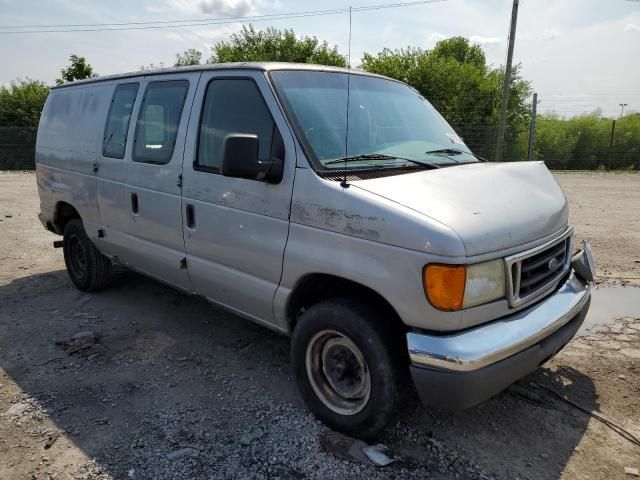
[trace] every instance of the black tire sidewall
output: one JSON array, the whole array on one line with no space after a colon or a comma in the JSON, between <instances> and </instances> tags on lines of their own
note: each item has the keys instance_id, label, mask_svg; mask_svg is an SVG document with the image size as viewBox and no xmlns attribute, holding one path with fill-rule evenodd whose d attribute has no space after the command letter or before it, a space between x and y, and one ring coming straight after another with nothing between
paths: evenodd
<instances>
[{"instance_id":1,"label":"black tire sidewall","mask_svg":"<svg viewBox=\"0 0 640 480\"><path fill-rule=\"evenodd\" d=\"M291 359L297 382L304 400L317 417L333 429L361 438L371 438L384 428L393 417L399 400L398 376L397 367L386 330L381 324L374 310L363 304L347 299L333 299L313 306L301 317L292 336ZM315 334L323 330L335 330L347 336L362 352L371 376L371 391L369 400L364 409L353 415L341 415L328 408L316 394L309 380L306 369L306 351L309 343Z\"/></svg>"},{"instance_id":2,"label":"black tire sidewall","mask_svg":"<svg viewBox=\"0 0 640 480\"><path fill-rule=\"evenodd\" d=\"M92 279L96 272L96 266L94 262L95 255L92 249L95 249L87 235L80 220L76 219L69 221L65 227L63 241L63 251L66 269L70 278L74 284L79 290L86 291L90 290L93 284ZM71 254L69 245L72 237L76 237L83 245L86 256L85 262L86 268L82 276L77 276L71 265Z\"/></svg>"}]
</instances>

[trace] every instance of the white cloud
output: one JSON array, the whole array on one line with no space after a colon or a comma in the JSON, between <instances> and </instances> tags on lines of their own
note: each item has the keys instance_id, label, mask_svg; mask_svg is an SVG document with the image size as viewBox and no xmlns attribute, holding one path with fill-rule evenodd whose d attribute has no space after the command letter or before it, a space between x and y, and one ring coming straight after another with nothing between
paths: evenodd
<instances>
[{"instance_id":1,"label":"white cloud","mask_svg":"<svg viewBox=\"0 0 640 480\"><path fill-rule=\"evenodd\" d=\"M165 33L165 38L169 40L176 41L184 42L187 41L187 40L184 35L174 32L170 32L166 34Z\"/></svg>"},{"instance_id":2,"label":"white cloud","mask_svg":"<svg viewBox=\"0 0 640 480\"><path fill-rule=\"evenodd\" d=\"M542 33L541 38L544 40L553 40L559 37L560 36L560 32L558 30L550 28L546 28Z\"/></svg>"},{"instance_id":3,"label":"white cloud","mask_svg":"<svg viewBox=\"0 0 640 480\"><path fill-rule=\"evenodd\" d=\"M146 11L152 13L162 13L167 11L168 7L167 6L162 4L161 5L155 4L151 4L153 5L146 5L145 8Z\"/></svg>"},{"instance_id":4,"label":"white cloud","mask_svg":"<svg viewBox=\"0 0 640 480\"><path fill-rule=\"evenodd\" d=\"M217 29L192 30L191 33L194 37L210 41L217 40L228 37L231 33L236 31L236 28L215 28Z\"/></svg>"},{"instance_id":5,"label":"white cloud","mask_svg":"<svg viewBox=\"0 0 640 480\"><path fill-rule=\"evenodd\" d=\"M487 36L473 35L469 37L469 41L474 44L482 46L496 45L502 43L502 38L493 36Z\"/></svg>"},{"instance_id":6,"label":"white cloud","mask_svg":"<svg viewBox=\"0 0 640 480\"><path fill-rule=\"evenodd\" d=\"M232 34L241 30L242 26L239 22L227 25L212 27L211 28L203 27L199 29L195 29L178 33L176 32L165 33L164 38L174 43L179 42L182 44L187 44L188 47L198 49L204 52L206 57L211 47L219 41L228 39ZM183 48L183 46L176 45L176 48Z\"/></svg>"},{"instance_id":7,"label":"white cloud","mask_svg":"<svg viewBox=\"0 0 640 480\"><path fill-rule=\"evenodd\" d=\"M177 11L181 13L190 15L195 14L204 14L219 17L233 17L250 15L255 13L260 0L199 0L195 1L191 0L165 0L165 4L160 6L156 5L148 5L146 9L152 12L171 11Z\"/></svg>"},{"instance_id":8,"label":"white cloud","mask_svg":"<svg viewBox=\"0 0 640 480\"><path fill-rule=\"evenodd\" d=\"M640 15L632 14L625 17L578 26L557 28L563 33L552 42L538 41L516 43L515 61L522 63L522 76L533 82L533 88L538 92L543 103L542 110L555 110L563 114L570 115L592 111L600 107L606 116L619 114L619 102L627 100L631 109L638 105L637 83L640 76L640 64L628 60L640 57L640 42L629 42L629 33L623 33L627 25L640 25ZM543 30L545 18L532 25L539 32Z\"/></svg>"},{"instance_id":9,"label":"white cloud","mask_svg":"<svg viewBox=\"0 0 640 480\"><path fill-rule=\"evenodd\" d=\"M222 27L218 27L210 29L193 30L191 33L196 39L209 46L221 40L228 39L232 34L241 30L242 26L239 22Z\"/></svg>"},{"instance_id":10,"label":"white cloud","mask_svg":"<svg viewBox=\"0 0 640 480\"><path fill-rule=\"evenodd\" d=\"M635 31L636 32L640 32L640 25L632 24L628 24L624 29L625 32L631 32Z\"/></svg>"},{"instance_id":11,"label":"white cloud","mask_svg":"<svg viewBox=\"0 0 640 480\"><path fill-rule=\"evenodd\" d=\"M449 38L449 36L441 33L435 32L430 35L429 40L433 42L436 42Z\"/></svg>"}]
</instances>

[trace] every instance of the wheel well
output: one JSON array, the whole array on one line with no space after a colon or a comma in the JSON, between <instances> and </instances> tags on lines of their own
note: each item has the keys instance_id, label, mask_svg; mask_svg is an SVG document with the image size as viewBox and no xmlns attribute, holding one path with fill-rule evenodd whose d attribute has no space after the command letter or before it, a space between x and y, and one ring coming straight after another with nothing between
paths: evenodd
<instances>
[{"instance_id":1,"label":"wheel well","mask_svg":"<svg viewBox=\"0 0 640 480\"><path fill-rule=\"evenodd\" d=\"M66 224L71 220L77 218L81 218L76 209L71 205L65 202L57 202L53 223L57 234L63 234Z\"/></svg>"},{"instance_id":2,"label":"wheel well","mask_svg":"<svg viewBox=\"0 0 640 480\"><path fill-rule=\"evenodd\" d=\"M333 297L346 297L357 298L375 306L378 311L395 323L402 329L407 329L395 310L384 297L372 289L356 282L328 274L309 274L301 279L293 290L287 306L287 318L289 319L290 331L294 331L297 320L304 311L315 304Z\"/></svg>"}]
</instances>

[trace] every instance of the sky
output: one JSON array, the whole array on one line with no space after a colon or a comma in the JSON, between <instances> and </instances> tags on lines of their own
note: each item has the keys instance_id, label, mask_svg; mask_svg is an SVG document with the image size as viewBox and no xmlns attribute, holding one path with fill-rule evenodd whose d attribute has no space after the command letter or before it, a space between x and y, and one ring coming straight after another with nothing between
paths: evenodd
<instances>
[{"instance_id":1,"label":"sky","mask_svg":"<svg viewBox=\"0 0 640 480\"><path fill-rule=\"evenodd\" d=\"M522 65L522 75L539 95L539 112L554 111L563 116L571 116L600 108L606 116L620 116L620 103L627 103L626 112L640 111L640 0L521 0L513 61ZM72 53L84 56L100 75L137 70L141 65L156 64L173 65L176 53L191 48L200 49L207 58L212 45L241 29L242 22L222 25L175 27L164 29L70 33L0 34L0 84L8 85L11 80L28 77L52 84ZM428 4L353 13L352 21L351 63L357 65L364 52L375 53L386 47L393 49L414 46L429 49L439 40L460 34L484 48L489 64L497 66L505 63L512 0L441 0ZM0 0L0 32L9 31L11 26L135 22L232 17L363 6L407 0L326 0L320 3L312 0L99 0L74 1L70 0ZM348 15L336 15L253 22L255 28L293 28L298 35L315 36L337 46L343 54L348 51Z\"/></svg>"}]
</instances>

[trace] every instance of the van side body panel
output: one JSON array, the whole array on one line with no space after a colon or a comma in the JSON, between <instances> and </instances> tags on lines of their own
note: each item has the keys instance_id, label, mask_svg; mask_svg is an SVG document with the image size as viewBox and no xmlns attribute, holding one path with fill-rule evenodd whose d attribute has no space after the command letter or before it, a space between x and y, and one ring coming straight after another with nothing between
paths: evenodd
<instances>
[{"instance_id":1,"label":"van side body panel","mask_svg":"<svg viewBox=\"0 0 640 480\"><path fill-rule=\"evenodd\" d=\"M74 207L82 218L89 237L96 240L100 221L97 198L97 184L94 169L103 126L110 100L108 84L88 84L74 88L52 90L44 107L39 126L36 145L36 173L41 205L41 219L44 224L54 221L58 202L65 202Z\"/></svg>"},{"instance_id":2,"label":"van side body panel","mask_svg":"<svg viewBox=\"0 0 640 480\"><path fill-rule=\"evenodd\" d=\"M293 194L290 231L284 260L282 280L274 301L275 319L283 329L288 329L287 307L290 296L302 278L310 274L328 274L358 283L376 292L388 301L406 324L424 327L427 316L435 322L442 319L443 313L451 328L464 322L462 312L444 313L432 308L423 294L422 269L427 262L458 257L464 252L461 241L455 233L437 222L427 229L425 217L411 210L352 186L344 189L339 182L321 179L311 169L303 167L307 160L300 157ZM400 236L414 249L392 246ZM441 255L425 252L429 246Z\"/></svg>"}]
</instances>

